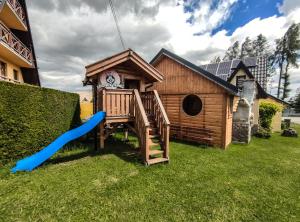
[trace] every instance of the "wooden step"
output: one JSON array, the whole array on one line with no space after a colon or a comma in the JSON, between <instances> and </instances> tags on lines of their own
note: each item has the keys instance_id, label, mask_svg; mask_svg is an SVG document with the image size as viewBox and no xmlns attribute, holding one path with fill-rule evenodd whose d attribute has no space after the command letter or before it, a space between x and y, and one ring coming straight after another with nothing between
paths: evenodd
<instances>
[{"instance_id":1,"label":"wooden step","mask_svg":"<svg viewBox=\"0 0 300 222\"><path fill-rule=\"evenodd\" d=\"M154 142L150 140L149 144L150 148L152 146L160 146L162 144Z\"/></svg>"},{"instance_id":2,"label":"wooden step","mask_svg":"<svg viewBox=\"0 0 300 222\"><path fill-rule=\"evenodd\" d=\"M157 134L158 130L158 128L154 127L150 127L149 133L151 134L149 135Z\"/></svg>"},{"instance_id":3,"label":"wooden step","mask_svg":"<svg viewBox=\"0 0 300 222\"><path fill-rule=\"evenodd\" d=\"M162 150L150 150L149 153L150 156L162 154L165 152Z\"/></svg>"},{"instance_id":4,"label":"wooden step","mask_svg":"<svg viewBox=\"0 0 300 222\"><path fill-rule=\"evenodd\" d=\"M151 139L158 138L161 137L157 134L150 134L149 137Z\"/></svg>"},{"instance_id":5,"label":"wooden step","mask_svg":"<svg viewBox=\"0 0 300 222\"><path fill-rule=\"evenodd\" d=\"M148 160L147 165L150 165L163 162L169 162L169 159L167 158L156 158Z\"/></svg>"}]
</instances>

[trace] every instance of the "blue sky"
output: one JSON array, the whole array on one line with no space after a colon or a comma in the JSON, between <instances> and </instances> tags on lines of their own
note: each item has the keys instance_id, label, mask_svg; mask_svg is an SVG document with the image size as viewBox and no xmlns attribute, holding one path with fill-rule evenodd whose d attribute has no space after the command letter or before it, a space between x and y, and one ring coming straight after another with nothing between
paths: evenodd
<instances>
[{"instance_id":1,"label":"blue sky","mask_svg":"<svg viewBox=\"0 0 300 222\"><path fill-rule=\"evenodd\" d=\"M252 20L256 18L260 18L262 19L270 17L275 15L280 16L281 15L278 9L278 5L281 5L283 2L283 0L239 0L232 5L231 13L224 23L221 24L217 27L212 30L212 36L219 31L224 30L224 29L228 32L227 35L231 35L237 28L243 26ZM193 0L191 1L185 1L185 5L184 10L185 13L192 13L196 11L201 5L202 0ZM211 10L214 10L222 0L213 0L211 6ZM191 16L186 22L193 24L195 18L192 14Z\"/></svg>"}]
</instances>

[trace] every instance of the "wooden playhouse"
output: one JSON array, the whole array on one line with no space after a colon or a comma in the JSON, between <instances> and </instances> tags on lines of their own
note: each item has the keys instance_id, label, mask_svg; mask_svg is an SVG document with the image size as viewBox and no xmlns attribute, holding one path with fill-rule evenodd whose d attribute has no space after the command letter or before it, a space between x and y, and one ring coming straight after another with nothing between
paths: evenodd
<instances>
[{"instance_id":1,"label":"wooden playhouse","mask_svg":"<svg viewBox=\"0 0 300 222\"><path fill-rule=\"evenodd\" d=\"M164 74L164 81L154 83L152 88L158 91L171 122L171 136L179 139L226 148L232 142L232 129L233 113L236 108L234 105L238 99L238 91L237 87L191 63L166 49L162 49L152 60L150 63L161 72Z\"/></svg>"},{"instance_id":2,"label":"wooden playhouse","mask_svg":"<svg viewBox=\"0 0 300 222\"><path fill-rule=\"evenodd\" d=\"M141 58L137 53L130 49L87 66L86 67L86 77L83 85L92 85L93 91L94 113L98 111L106 111L106 119L100 124L99 131L99 148L104 148L104 144L105 140L118 126L122 125L136 133L139 142L140 154L145 164L149 165L161 162L168 162L169 158L169 133L170 123L159 96L156 90L150 90L150 88L156 82L162 82L164 78L163 74Z\"/></svg>"}]
</instances>

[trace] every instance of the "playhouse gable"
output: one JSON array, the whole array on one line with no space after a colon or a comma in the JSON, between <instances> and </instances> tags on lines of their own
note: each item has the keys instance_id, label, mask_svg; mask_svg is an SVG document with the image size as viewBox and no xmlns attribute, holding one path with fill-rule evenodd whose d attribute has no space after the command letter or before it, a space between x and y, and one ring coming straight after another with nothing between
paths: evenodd
<instances>
[{"instance_id":1,"label":"playhouse gable","mask_svg":"<svg viewBox=\"0 0 300 222\"><path fill-rule=\"evenodd\" d=\"M133 50L129 49L111 57L106 58L95 63L89 65L85 67L86 69L86 78L93 78L98 75L106 71L114 69L124 70L133 72L134 71L139 75L144 77L150 82L154 82L159 81L160 83L163 79L163 74L157 70L151 65L144 60L136 53Z\"/></svg>"}]
</instances>

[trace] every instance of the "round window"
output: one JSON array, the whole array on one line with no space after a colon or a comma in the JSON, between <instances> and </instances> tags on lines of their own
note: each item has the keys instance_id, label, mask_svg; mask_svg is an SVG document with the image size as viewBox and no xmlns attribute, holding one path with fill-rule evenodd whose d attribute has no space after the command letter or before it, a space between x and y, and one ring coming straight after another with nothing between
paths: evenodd
<instances>
[{"instance_id":1,"label":"round window","mask_svg":"<svg viewBox=\"0 0 300 222\"><path fill-rule=\"evenodd\" d=\"M191 116L195 116L199 114L201 112L202 108L202 102L200 98L198 96L194 95L189 95L184 98L182 106L185 113Z\"/></svg>"}]
</instances>

